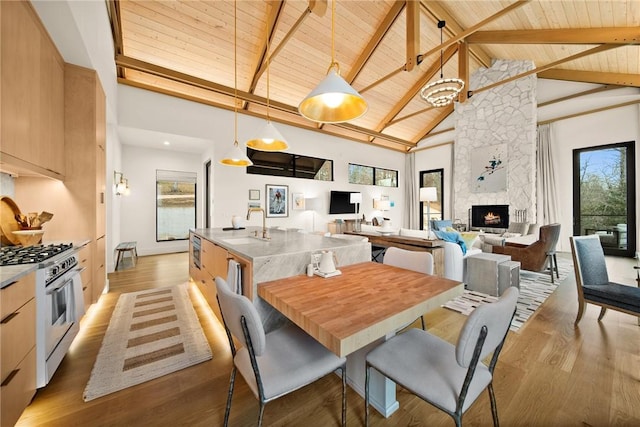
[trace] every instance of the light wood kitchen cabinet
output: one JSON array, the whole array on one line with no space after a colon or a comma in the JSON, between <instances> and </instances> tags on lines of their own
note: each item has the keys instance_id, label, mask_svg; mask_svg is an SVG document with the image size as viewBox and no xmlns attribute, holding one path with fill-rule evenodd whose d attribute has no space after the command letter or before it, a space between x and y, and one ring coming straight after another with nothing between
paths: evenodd
<instances>
[{"instance_id":1,"label":"light wood kitchen cabinet","mask_svg":"<svg viewBox=\"0 0 640 427\"><path fill-rule=\"evenodd\" d=\"M221 318L216 297L215 281L215 277L220 276L226 280L228 272L228 262L231 258L241 264L242 278L243 294L251 299L253 295L252 274L253 269L251 261L228 251L224 248L209 241L201 237L200 269L195 265L193 251L193 239L190 233L190 256L189 263L190 267L189 272L192 279L198 286L201 292L217 316Z\"/></svg>"},{"instance_id":2,"label":"light wood kitchen cabinet","mask_svg":"<svg viewBox=\"0 0 640 427\"><path fill-rule=\"evenodd\" d=\"M106 279L105 214L106 216L105 193L106 168L105 159L106 135L106 100L97 73L93 70L66 63L65 68L65 106L64 110L65 124L65 152L67 160L65 184L77 202L74 211L69 213L69 220L74 223L75 238L90 237L91 267L91 303L96 302L104 290Z\"/></svg>"},{"instance_id":3,"label":"light wood kitchen cabinet","mask_svg":"<svg viewBox=\"0 0 640 427\"><path fill-rule=\"evenodd\" d=\"M83 268L81 276L83 287L83 292L85 312L86 313L93 300L92 291L92 274L93 272L91 260L91 247L88 243L80 249L78 253L79 267Z\"/></svg>"},{"instance_id":4,"label":"light wood kitchen cabinet","mask_svg":"<svg viewBox=\"0 0 640 427\"><path fill-rule=\"evenodd\" d=\"M64 156L64 62L29 1L20 2L0 2L0 11L1 23L0 27L1 59L0 85L1 89L0 128L2 160L2 169L19 173L27 171L62 180L66 172Z\"/></svg>"},{"instance_id":5,"label":"light wood kitchen cabinet","mask_svg":"<svg viewBox=\"0 0 640 427\"><path fill-rule=\"evenodd\" d=\"M14 425L36 392L36 371L35 348L36 323L35 300L35 273L31 273L6 287L0 290L0 382L0 423L2 427Z\"/></svg>"}]
</instances>

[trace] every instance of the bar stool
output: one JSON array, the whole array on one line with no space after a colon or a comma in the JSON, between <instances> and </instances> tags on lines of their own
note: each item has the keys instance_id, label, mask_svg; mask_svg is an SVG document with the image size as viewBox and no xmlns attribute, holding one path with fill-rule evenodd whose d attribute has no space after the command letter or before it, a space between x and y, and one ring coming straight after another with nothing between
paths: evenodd
<instances>
[{"instance_id":1,"label":"bar stool","mask_svg":"<svg viewBox=\"0 0 640 427\"><path fill-rule=\"evenodd\" d=\"M559 274L556 253L555 249L550 251L546 252L547 260L548 258L549 267L551 278L552 283L554 283L554 272L555 270L556 276L559 280Z\"/></svg>"}]
</instances>

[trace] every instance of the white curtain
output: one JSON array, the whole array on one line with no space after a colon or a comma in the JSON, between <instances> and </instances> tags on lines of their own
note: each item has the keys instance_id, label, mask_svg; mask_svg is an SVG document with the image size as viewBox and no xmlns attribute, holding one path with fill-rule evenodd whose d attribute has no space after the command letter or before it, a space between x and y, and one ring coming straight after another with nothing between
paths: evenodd
<instances>
[{"instance_id":1,"label":"white curtain","mask_svg":"<svg viewBox=\"0 0 640 427\"><path fill-rule=\"evenodd\" d=\"M548 224L558 222L559 218L558 209L558 203L556 185L556 181L553 164L553 156L551 138L551 124L538 125L537 132L537 213L537 221L541 224Z\"/></svg>"},{"instance_id":2,"label":"white curtain","mask_svg":"<svg viewBox=\"0 0 640 427\"><path fill-rule=\"evenodd\" d=\"M418 229L419 225L418 216L418 198L416 192L416 181L415 158L415 153L408 153L405 158L405 205L403 223L405 228Z\"/></svg>"}]
</instances>

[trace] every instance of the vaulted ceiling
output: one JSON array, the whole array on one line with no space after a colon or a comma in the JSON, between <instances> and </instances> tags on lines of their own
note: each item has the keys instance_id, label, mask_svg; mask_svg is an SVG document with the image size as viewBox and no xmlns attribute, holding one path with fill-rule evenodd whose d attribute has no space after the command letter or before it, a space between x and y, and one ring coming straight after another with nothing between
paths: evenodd
<instances>
[{"instance_id":1,"label":"vaulted ceiling","mask_svg":"<svg viewBox=\"0 0 640 427\"><path fill-rule=\"evenodd\" d=\"M595 83L606 89L622 86L640 87L640 0L554 0L515 1L511 0L451 1L338 0L335 5L334 53L342 75L367 100L369 108L365 115L348 123L323 125L304 119L297 111L298 104L325 76L332 57L331 0L246 0L234 2L229 0L199 1L190 0L160 1L108 0L115 43L119 82L233 110L235 98L240 112L264 117L268 99L270 116L276 122L286 123L400 151L412 149L453 111L453 106L432 109L418 94L423 85L440 77L442 57L444 77L460 77L467 83L471 74L482 67L489 67L493 59L533 60L539 78ZM489 88L466 87L459 102L464 102L468 90L478 93ZM444 19L443 43L437 22Z\"/></svg>"}]
</instances>

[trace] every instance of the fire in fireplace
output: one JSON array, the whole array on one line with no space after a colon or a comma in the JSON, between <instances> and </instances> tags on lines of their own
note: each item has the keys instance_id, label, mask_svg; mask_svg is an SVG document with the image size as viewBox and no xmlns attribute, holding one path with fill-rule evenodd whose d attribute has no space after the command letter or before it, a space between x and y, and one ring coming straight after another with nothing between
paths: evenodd
<instances>
[{"instance_id":1,"label":"fire in fireplace","mask_svg":"<svg viewBox=\"0 0 640 427\"><path fill-rule=\"evenodd\" d=\"M509 224L509 205L473 205L471 209L471 226L474 228L508 228Z\"/></svg>"}]
</instances>

